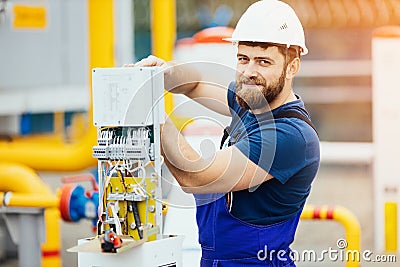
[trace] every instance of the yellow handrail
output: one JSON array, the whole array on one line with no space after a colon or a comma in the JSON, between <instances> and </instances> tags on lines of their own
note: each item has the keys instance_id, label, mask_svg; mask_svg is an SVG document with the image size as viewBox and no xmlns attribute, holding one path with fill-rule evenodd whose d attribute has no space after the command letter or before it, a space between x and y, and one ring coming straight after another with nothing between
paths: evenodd
<instances>
[{"instance_id":1,"label":"yellow handrail","mask_svg":"<svg viewBox=\"0 0 400 267\"><path fill-rule=\"evenodd\" d=\"M4 163L0 163L0 206L13 207L28 207L45 208L44 215L46 234L46 240L44 244L42 244L42 267L61 267L60 238L60 228L59 223L60 215L58 209L58 201L56 197L35 172L31 169L25 166L18 164Z\"/></svg>"},{"instance_id":2,"label":"yellow handrail","mask_svg":"<svg viewBox=\"0 0 400 267\"><path fill-rule=\"evenodd\" d=\"M316 220L333 220L338 222L342 224L345 230L346 244L345 246L347 259L346 260L346 267L354 267L360 265L361 245L361 230L359 222L355 216L347 209L343 207L339 206L318 206L306 205L301 215L301 219Z\"/></svg>"}]
</instances>

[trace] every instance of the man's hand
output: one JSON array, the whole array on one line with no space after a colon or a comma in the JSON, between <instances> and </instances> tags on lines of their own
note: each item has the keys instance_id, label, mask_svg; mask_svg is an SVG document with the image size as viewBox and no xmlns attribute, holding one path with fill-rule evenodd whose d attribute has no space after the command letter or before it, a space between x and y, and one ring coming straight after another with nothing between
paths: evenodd
<instances>
[{"instance_id":1,"label":"man's hand","mask_svg":"<svg viewBox=\"0 0 400 267\"><path fill-rule=\"evenodd\" d=\"M164 73L164 77L165 89L173 93L178 93L173 91L176 87L176 83L175 80L178 78L173 76L174 63L164 61L164 60L153 55L149 55L149 56L135 63L124 64L123 67L160 67ZM179 76L178 79L179 81Z\"/></svg>"},{"instance_id":2,"label":"man's hand","mask_svg":"<svg viewBox=\"0 0 400 267\"><path fill-rule=\"evenodd\" d=\"M150 67L155 66L164 67L168 64L165 61L155 56L151 55L135 63L133 63L122 65L125 67Z\"/></svg>"}]
</instances>

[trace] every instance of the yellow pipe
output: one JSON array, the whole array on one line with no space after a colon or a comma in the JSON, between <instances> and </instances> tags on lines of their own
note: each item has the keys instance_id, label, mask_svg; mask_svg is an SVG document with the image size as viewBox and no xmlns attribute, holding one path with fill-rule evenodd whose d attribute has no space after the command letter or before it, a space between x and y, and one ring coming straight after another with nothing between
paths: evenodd
<instances>
[{"instance_id":1,"label":"yellow pipe","mask_svg":"<svg viewBox=\"0 0 400 267\"><path fill-rule=\"evenodd\" d=\"M14 163L10 164L0 162L0 191L7 192L7 191L14 192L29 194L34 194L48 196L52 194L51 190L43 183L42 179L38 176L36 172L29 168L23 165Z\"/></svg>"},{"instance_id":2,"label":"yellow pipe","mask_svg":"<svg viewBox=\"0 0 400 267\"><path fill-rule=\"evenodd\" d=\"M113 0L88 0L89 16L89 43L90 47L89 51L90 55L90 60L89 77L91 77L91 69L97 67L112 67L115 65L114 58L114 50L115 46L114 41L114 35ZM131 23L130 21L125 23Z\"/></svg>"},{"instance_id":3,"label":"yellow pipe","mask_svg":"<svg viewBox=\"0 0 400 267\"><path fill-rule=\"evenodd\" d=\"M60 223L59 225L60 218L60 214L58 208L46 208L44 216L45 216L46 232L46 240L44 244L42 244L42 267L61 267L62 265L60 246Z\"/></svg>"},{"instance_id":4,"label":"yellow pipe","mask_svg":"<svg viewBox=\"0 0 400 267\"><path fill-rule=\"evenodd\" d=\"M398 228L397 217L397 203L395 202L386 202L384 207L385 215L385 250L388 252L397 252L398 245L397 242L398 231L397 226Z\"/></svg>"},{"instance_id":5,"label":"yellow pipe","mask_svg":"<svg viewBox=\"0 0 400 267\"><path fill-rule=\"evenodd\" d=\"M60 111L58 111L53 113L54 118L53 119L53 132L55 136L59 136L61 140L64 138L64 134L65 126L64 128L65 122L65 113Z\"/></svg>"},{"instance_id":6,"label":"yellow pipe","mask_svg":"<svg viewBox=\"0 0 400 267\"><path fill-rule=\"evenodd\" d=\"M347 245L346 251L358 251L361 255L361 228L359 223L357 219L354 214L353 214L347 209L343 207L335 207L333 219L341 223L344 227L345 231L345 235L348 246ZM359 266L360 262L355 259L351 260L347 262L346 266Z\"/></svg>"},{"instance_id":7,"label":"yellow pipe","mask_svg":"<svg viewBox=\"0 0 400 267\"><path fill-rule=\"evenodd\" d=\"M175 0L152 0L151 3L151 23L152 45L152 53L156 56L168 61L172 60L173 56L173 50L175 42L176 36L176 14ZM170 114L173 110L174 106L172 93L167 93L164 98L165 104L165 109L167 114Z\"/></svg>"},{"instance_id":8,"label":"yellow pipe","mask_svg":"<svg viewBox=\"0 0 400 267\"><path fill-rule=\"evenodd\" d=\"M0 199L3 199L4 206L17 207L31 207L50 208L58 206L58 199L54 196L34 194L19 193L13 192L0 192Z\"/></svg>"},{"instance_id":9,"label":"yellow pipe","mask_svg":"<svg viewBox=\"0 0 400 267\"><path fill-rule=\"evenodd\" d=\"M96 131L94 129L88 131L86 135L82 137L82 139L75 143L69 144L62 143L58 144L53 142L40 142L30 143L13 141L15 142L0 142L0 161L6 162L8 161L23 164L36 170L53 171L78 171L95 165L96 161L92 157L92 148L96 143Z\"/></svg>"},{"instance_id":10,"label":"yellow pipe","mask_svg":"<svg viewBox=\"0 0 400 267\"><path fill-rule=\"evenodd\" d=\"M75 143L69 144L62 143L58 144L53 142L40 142L30 143L14 141L15 142L0 142L0 161L6 162L8 161L23 164L36 170L49 171L78 171L95 165L96 161L92 157L92 148L96 143L96 131L94 129L88 131L82 139Z\"/></svg>"},{"instance_id":11,"label":"yellow pipe","mask_svg":"<svg viewBox=\"0 0 400 267\"><path fill-rule=\"evenodd\" d=\"M25 144L34 143L49 144L47 143L58 144L63 144L64 140L59 136L61 135L56 135L53 133L45 133L43 134L34 134L27 136L18 136L12 137L12 141L14 144L17 143Z\"/></svg>"},{"instance_id":12,"label":"yellow pipe","mask_svg":"<svg viewBox=\"0 0 400 267\"><path fill-rule=\"evenodd\" d=\"M347 209L343 207L339 206L329 207L331 206L318 206L306 205L301 215L301 219L311 219L334 220L342 224L345 230L345 235L347 244L346 248L346 257L348 257L346 263L346 267L355 267L360 265L361 253L361 228L359 223L356 217Z\"/></svg>"},{"instance_id":13,"label":"yellow pipe","mask_svg":"<svg viewBox=\"0 0 400 267\"><path fill-rule=\"evenodd\" d=\"M92 122L92 103L89 108L87 132L77 141L73 143L54 143L54 137L45 138L31 142L17 140L10 142L0 141L0 161L6 161L20 163L30 167L36 170L53 171L79 171L96 165L96 161L92 156L92 147L96 145L97 133ZM113 0L88 0L89 45L89 76L93 67L111 67L115 65L114 61ZM90 101L91 99L91 89L90 91Z\"/></svg>"},{"instance_id":14,"label":"yellow pipe","mask_svg":"<svg viewBox=\"0 0 400 267\"><path fill-rule=\"evenodd\" d=\"M152 53L156 56L168 61L173 60L173 53L176 37L176 4L175 0L151 0L151 23L152 45ZM164 97L165 109L166 112L179 130L185 125L186 125L194 120L192 118L178 117L173 114L174 104L173 95L167 92Z\"/></svg>"},{"instance_id":15,"label":"yellow pipe","mask_svg":"<svg viewBox=\"0 0 400 267\"><path fill-rule=\"evenodd\" d=\"M25 166L18 164L12 164L0 163L0 205L19 207L30 207L45 208L45 216L46 240L42 246L42 267L61 267L60 238L58 203L57 198L52 194L51 190L47 186L33 170Z\"/></svg>"}]
</instances>

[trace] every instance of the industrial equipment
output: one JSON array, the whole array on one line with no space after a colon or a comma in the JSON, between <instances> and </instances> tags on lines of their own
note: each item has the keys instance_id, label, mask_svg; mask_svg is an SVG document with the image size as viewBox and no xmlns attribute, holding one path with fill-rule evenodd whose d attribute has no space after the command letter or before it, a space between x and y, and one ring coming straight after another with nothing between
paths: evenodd
<instances>
[{"instance_id":1,"label":"industrial equipment","mask_svg":"<svg viewBox=\"0 0 400 267\"><path fill-rule=\"evenodd\" d=\"M82 219L88 219L92 220L93 228L95 232L97 229L97 225L98 213L97 215L99 200L99 190L97 182L95 178L92 174L82 174L84 175L79 175L64 177L60 180L65 184L60 188L59 201L59 209L61 217L64 221L69 222L77 222ZM90 181L92 185L91 191L86 189L81 185L76 182L82 182L84 181Z\"/></svg>"},{"instance_id":2,"label":"industrial equipment","mask_svg":"<svg viewBox=\"0 0 400 267\"><path fill-rule=\"evenodd\" d=\"M160 147L160 126L164 120L164 76L161 68L155 67L133 68L94 68L92 74L93 98L93 121L97 129L97 145L93 147L93 156L98 159L99 204L98 211L97 238L90 240L81 240L77 250L79 254L79 266L110 266L119 263L123 265L132 264L136 266L180 266L181 248L182 237L174 236L165 237L161 234L163 227L161 179L161 166L163 162ZM110 257L110 253L104 252L117 252L118 257Z\"/></svg>"}]
</instances>

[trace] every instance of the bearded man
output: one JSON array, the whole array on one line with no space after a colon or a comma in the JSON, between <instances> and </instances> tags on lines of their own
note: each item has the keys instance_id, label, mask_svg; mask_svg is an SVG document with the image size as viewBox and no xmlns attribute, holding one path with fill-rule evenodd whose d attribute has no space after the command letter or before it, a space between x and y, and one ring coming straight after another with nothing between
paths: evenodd
<instances>
[{"instance_id":1,"label":"bearded man","mask_svg":"<svg viewBox=\"0 0 400 267\"><path fill-rule=\"evenodd\" d=\"M318 136L300 97L294 93L292 88L293 80L300 67L300 56L308 53L305 43L303 28L293 9L283 2L274 0L266 0L253 3L241 17L230 40L237 45L237 56L236 79L225 89L210 82L197 70L188 65L170 62L151 56L129 66L160 66L165 68L164 77L166 88L170 92L183 94L216 112L232 117L231 125L227 128L219 151L210 158L202 158L187 142L168 118L162 130L162 149L167 166L185 192L194 193L197 206L197 221L199 229L199 241L202 247L201 266L295 266L290 254L290 245L293 241L299 218L311 188L311 184L316 175L320 160L319 141Z\"/></svg>"}]
</instances>

